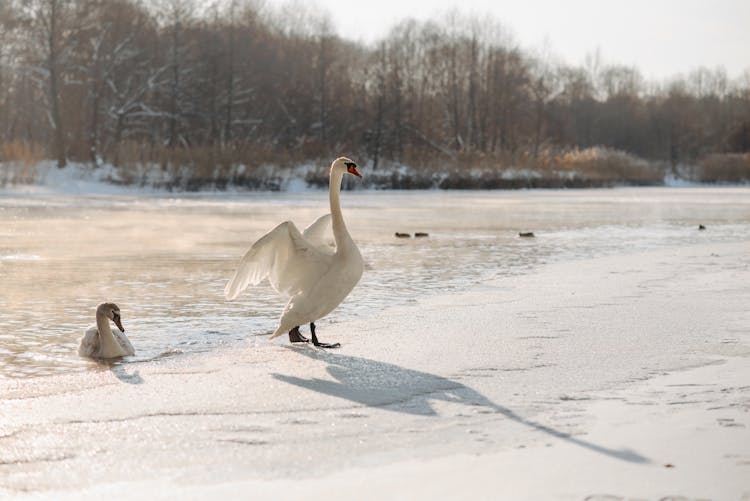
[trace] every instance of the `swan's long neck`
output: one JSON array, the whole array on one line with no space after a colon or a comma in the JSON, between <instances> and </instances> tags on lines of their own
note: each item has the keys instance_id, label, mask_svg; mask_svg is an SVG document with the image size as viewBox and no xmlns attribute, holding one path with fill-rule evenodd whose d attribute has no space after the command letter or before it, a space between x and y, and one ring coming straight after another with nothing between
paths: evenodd
<instances>
[{"instance_id":1,"label":"swan's long neck","mask_svg":"<svg viewBox=\"0 0 750 501\"><path fill-rule=\"evenodd\" d=\"M330 175L329 193L330 201L330 207L332 218L332 227L337 250L343 249L345 245L351 238L345 225L340 203L340 192L343 175L341 171L332 169Z\"/></svg>"},{"instance_id":2,"label":"swan's long neck","mask_svg":"<svg viewBox=\"0 0 750 501\"><path fill-rule=\"evenodd\" d=\"M96 323L100 338L100 345L103 350L113 347L119 347L110 326L108 317L103 313L97 312L96 317Z\"/></svg>"}]
</instances>

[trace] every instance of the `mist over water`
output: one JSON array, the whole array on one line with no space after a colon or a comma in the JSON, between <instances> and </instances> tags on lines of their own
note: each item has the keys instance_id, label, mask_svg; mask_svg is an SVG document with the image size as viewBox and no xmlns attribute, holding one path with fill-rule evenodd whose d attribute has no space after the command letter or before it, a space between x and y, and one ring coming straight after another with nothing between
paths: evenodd
<instances>
[{"instance_id":1,"label":"mist over water","mask_svg":"<svg viewBox=\"0 0 750 501\"><path fill-rule=\"evenodd\" d=\"M159 357L202 352L242 340L261 343L273 329L284 303L267 284L249 288L236 302L225 301L222 289L250 244L281 221L291 219L301 229L328 210L327 192L274 194L166 196L0 196L0 378L53 374L94 369L96 364L78 357L76 350L81 335L94 321L94 310L101 301L114 301L121 307L123 323L137 354L121 363L134 363ZM414 301L423 295L448 294L497 277L526 273L545 263L694 243L730 242L750 239L750 188L630 188L610 190L479 192L343 192L342 201L346 222L366 261L366 271L359 285L339 308L319 323L322 336L328 322L380 314L387 307ZM428 238L395 239L396 232L429 232ZM534 231L535 238L518 238L518 231Z\"/></svg>"}]
</instances>

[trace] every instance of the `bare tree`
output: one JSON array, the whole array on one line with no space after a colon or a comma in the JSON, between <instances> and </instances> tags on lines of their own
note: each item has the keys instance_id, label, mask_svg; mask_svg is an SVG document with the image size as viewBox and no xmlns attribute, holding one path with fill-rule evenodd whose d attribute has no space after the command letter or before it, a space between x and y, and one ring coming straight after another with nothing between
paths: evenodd
<instances>
[{"instance_id":1,"label":"bare tree","mask_svg":"<svg viewBox=\"0 0 750 501\"><path fill-rule=\"evenodd\" d=\"M71 45L71 26L73 22L73 11L70 0L32 0L25 6L32 20L35 34L39 36L41 61L38 66L32 67L32 72L46 85L47 91L48 116L53 130L53 152L59 168L64 168L67 162L66 131L61 112L61 88L63 84L63 78L62 74L71 57L73 49Z\"/></svg>"},{"instance_id":2,"label":"bare tree","mask_svg":"<svg viewBox=\"0 0 750 501\"><path fill-rule=\"evenodd\" d=\"M317 37L318 51L316 63L318 97L319 105L319 121L318 125L320 133L320 138L321 142L325 143L327 139L327 126L329 99L329 88L328 81L329 73L334 55L333 54L332 39L333 37L331 24L328 18L322 18L319 23Z\"/></svg>"},{"instance_id":3,"label":"bare tree","mask_svg":"<svg viewBox=\"0 0 750 501\"><path fill-rule=\"evenodd\" d=\"M165 110L167 118L167 129L166 144L171 147L175 147L179 143L186 143L182 128L183 124L193 105L188 98L189 94L188 89L191 83L189 80L195 76L195 69L190 67L189 61L190 43L187 33L193 20L195 6L192 0L161 0L160 7L160 15L166 32L168 45L165 59L169 67L169 79L166 83L165 92L167 96Z\"/></svg>"},{"instance_id":4,"label":"bare tree","mask_svg":"<svg viewBox=\"0 0 750 501\"><path fill-rule=\"evenodd\" d=\"M535 59L531 67L532 77L531 75L530 90L533 96L534 114L534 122L532 147L533 157L537 156L542 143L544 139L543 130L545 122L545 113L547 108L547 104L553 96L557 90L556 73L553 64L550 60L548 53L536 59Z\"/></svg>"},{"instance_id":5,"label":"bare tree","mask_svg":"<svg viewBox=\"0 0 750 501\"><path fill-rule=\"evenodd\" d=\"M472 165L475 161L501 166L552 151L601 145L677 165L694 162L708 154L748 151L750 139L750 77L731 80L723 69L698 68L683 78L648 83L634 67L605 64L598 50L580 66L557 63L547 52L533 54L518 47L496 22L452 14L426 21L405 20L375 44L367 46L336 35L329 16L298 0L278 7L260 0L216 0L208 7L194 0L5 0L0 8L0 141L27 141L48 150L62 168L68 160L120 162L126 152L145 163L171 165L213 179L214 166L312 161L344 150L371 161L377 169L389 161L419 164Z\"/></svg>"}]
</instances>

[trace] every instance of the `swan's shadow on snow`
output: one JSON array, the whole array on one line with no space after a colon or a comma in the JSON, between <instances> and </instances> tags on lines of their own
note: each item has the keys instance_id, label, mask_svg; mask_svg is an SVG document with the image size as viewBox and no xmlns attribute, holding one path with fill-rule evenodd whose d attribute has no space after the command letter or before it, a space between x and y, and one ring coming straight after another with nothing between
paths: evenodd
<instances>
[{"instance_id":1,"label":"swan's shadow on snow","mask_svg":"<svg viewBox=\"0 0 750 501\"><path fill-rule=\"evenodd\" d=\"M151 357L133 360L132 358L125 362L125 357L120 357L115 359L104 361L99 361L98 365L108 368L121 382L135 385L144 383L144 379L141 377L138 369L134 367L137 364L152 362L176 356L182 355L184 351L177 349L172 349Z\"/></svg>"},{"instance_id":2,"label":"swan's shadow on snow","mask_svg":"<svg viewBox=\"0 0 750 501\"><path fill-rule=\"evenodd\" d=\"M443 401L490 409L512 420L538 431L607 456L634 463L649 463L648 459L629 449L611 449L562 432L551 427L528 419L508 408L494 403L480 393L458 382L432 374L404 368L396 365L352 356L342 355L320 350L290 348L296 352L327 363L327 371L336 381L315 378L306 379L278 374L271 374L275 379L320 393L348 400L362 405L381 408L396 412L427 416L439 416L430 403L435 400Z\"/></svg>"},{"instance_id":3,"label":"swan's shadow on snow","mask_svg":"<svg viewBox=\"0 0 750 501\"><path fill-rule=\"evenodd\" d=\"M105 367L109 369L115 377L116 377L122 382L128 384L143 384L144 380L140 375L138 369L133 369L129 374L127 370L129 364L125 364L121 363L123 357L109 361L100 361L99 364L101 367Z\"/></svg>"},{"instance_id":4,"label":"swan's shadow on snow","mask_svg":"<svg viewBox=\"0 0 750 501\"><path fill-rule=\"evenodd\" d=\"M123 366L117 366L112 368L113 374L121 381L128 384L143 384L144 380L140 375L138 370L136 369L129 373L128 373Z\"/></svg>"}]
</instances>

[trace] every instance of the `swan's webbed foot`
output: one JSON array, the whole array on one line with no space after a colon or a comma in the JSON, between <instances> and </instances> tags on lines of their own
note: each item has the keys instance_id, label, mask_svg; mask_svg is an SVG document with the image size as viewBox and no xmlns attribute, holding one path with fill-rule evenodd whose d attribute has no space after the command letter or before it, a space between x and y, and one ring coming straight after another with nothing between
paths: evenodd
<instances>
[{"instance_id":1,"label":"swan's webbed foot","mask_svg":"<svg viewBox=\"0 0 750 501\"><path fill-rule=\"evenodd\" d=\"M293 343L309 342L310 340L302 335L299 330L299 326L297 326L288 332L290 342Z\"/></svg>"},{"instance_id":2,"label":"swan's webbed foot","mask_svg":"<svg viewBox=\"0 0 750 501\"><path fill-rule=\"evenodd\" d=\"M314 323L310 323L310 329L311 331L312 343L317 347L333 349L342 347L340 343L323 343L319 342L315 333L315 327Z\"/></svg>"}]
</instances>

